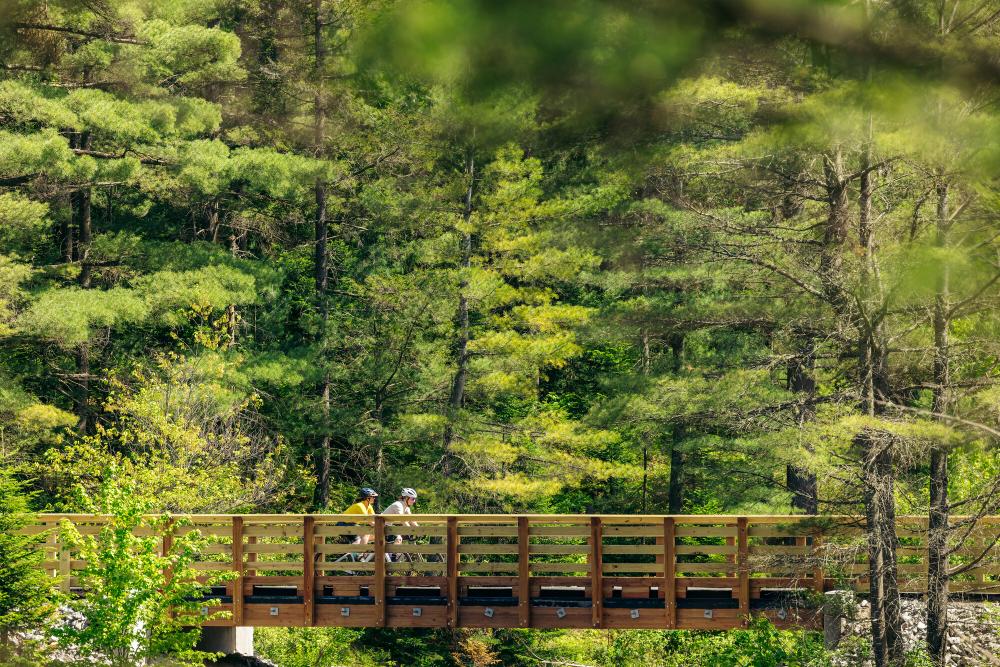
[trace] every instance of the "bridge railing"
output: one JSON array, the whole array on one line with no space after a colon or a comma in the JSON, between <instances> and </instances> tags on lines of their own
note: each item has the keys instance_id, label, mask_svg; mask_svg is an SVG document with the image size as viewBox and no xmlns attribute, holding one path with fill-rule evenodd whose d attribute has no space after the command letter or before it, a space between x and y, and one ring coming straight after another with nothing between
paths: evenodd
<instances>
[{"instance_id":1,"label":"bridge railing","mask_svg":"<svg viewBox=\"0 0 1000 667\"><path fill-rule=\"evenodd\" d=\"M815 594L834 588L867 589L867 567L862 524L853 517L745 516L413 515L419 526L401 526L397 517L345 515L194 515L159 536L164 549L169 549L173 530L198 530L208 541L195 566L199 571L232 570L235 578L213 592L230 618L211 622L220 625L303 625L439 627L603 627L713 629L741 626L749 615L765 616L780 626L816 626ZM1000 516L981 520L964 545L952 555L953 566L973 565L952 583L952 590L1000 594L1000 550L996 546ZM68 591L79 587L77 573L85 564L60 537L59 524L69 520L81 534L97 534L109 519L94 515L42 514L28 532L45 532L46 568ZM898 521L901 590L920 593L926 582L926 518L902 516Z\"/></svg>"}]
</instances>

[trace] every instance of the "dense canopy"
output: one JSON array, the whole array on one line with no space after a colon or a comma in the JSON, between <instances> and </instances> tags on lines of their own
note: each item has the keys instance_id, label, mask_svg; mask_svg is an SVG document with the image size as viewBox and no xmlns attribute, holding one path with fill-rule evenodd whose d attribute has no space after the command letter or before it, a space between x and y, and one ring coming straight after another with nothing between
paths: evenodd
<instances>
[{"instance_id":1,"label":"dense canopy","mask_svg":"<svg viewBox=\"0 0 1000 667\"><path fill-rule=\"evenodd\" d=\"M111 481L134 484L154 511L225 513L343 511L361 485L377 488L389 502L401 486L417 488L423 512L852 513L868 517L871 558L886 557L886 603L874 640L876 664L901 664L892 600L894 514L929 514L933 532L929 605L940 612L947 589L948 514L1000 514L1000 239L999 3L989 0L579 2L328 0L15 0L0 9L0 463L41 509L73 511ZM939 660L944 640L932 612L929 651Z\"/></svg>"}]
</instances>

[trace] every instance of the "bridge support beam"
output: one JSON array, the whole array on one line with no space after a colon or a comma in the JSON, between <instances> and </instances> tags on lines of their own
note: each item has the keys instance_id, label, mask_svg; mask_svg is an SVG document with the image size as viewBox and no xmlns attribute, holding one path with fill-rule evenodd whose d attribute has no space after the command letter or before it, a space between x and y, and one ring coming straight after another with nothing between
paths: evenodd
<instances>
[{"instance_id":1,"label":"bridge support beam","mask_svg":"<svg viewBox=\"0 0 1000 667\"><path fill-rule=\"evenodd\" d=\"M254 634L254 627L204 627L201 632L201 636L196 647L200 651L228 654L238 653L247 656L254 656L253 642Z\"/></svg>"}]
</instances>

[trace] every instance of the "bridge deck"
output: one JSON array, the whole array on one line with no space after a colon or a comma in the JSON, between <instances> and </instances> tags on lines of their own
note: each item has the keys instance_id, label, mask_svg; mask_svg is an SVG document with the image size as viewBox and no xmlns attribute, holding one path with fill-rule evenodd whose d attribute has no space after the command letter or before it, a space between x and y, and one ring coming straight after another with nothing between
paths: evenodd
<instances>
[{"instance_id":1,"label":"bridge deck","mask_svg":"<svg viewBox=\"0 0 1000 667\"><path fill-rule=\"evenodd\" d=\"M212 592L223 603L204 612L226 611L230 617L208 625L234 626L467 627L722 629L741 627L749 616L764 616L780 627L820 627L816 594L835 588L867 589L861 523L851 517L735 516L415 515L419 527L393 526L394 517L346 515L193 515L170 530L199 530L208 540L195 566L201 570L231 570L236 576ZM987 549L987 555L951 585L955 591L1000 592L1000 550L994 544L1000 516L983 520L964 547L953 554L953 563L967 562ZM901 590L921 592L926 579L926 518L902 517L898 524ZM76 572L86 564L52 530L47 536L45 566L68 591L78 586ZM108 519L98 515L42 515L30 531L46 531L68 519L84 534L97 534ZM349 543L359 535L372 535L368 545ZM170 547L171 535L158 535L165 549ZM408 537L401 545L392 540L399 532Z\"/></svg>"}]
</instances>

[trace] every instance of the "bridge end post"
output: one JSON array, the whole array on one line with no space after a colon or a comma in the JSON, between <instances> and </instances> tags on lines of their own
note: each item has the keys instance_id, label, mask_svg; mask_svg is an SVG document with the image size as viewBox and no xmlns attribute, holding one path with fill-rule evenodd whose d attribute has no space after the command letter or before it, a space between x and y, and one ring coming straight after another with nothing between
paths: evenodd
<instances>
[{"instance_id":1,"label":"bridge end post","mask_svg":"<svg viewBox=\"0 0 1000 667\"><path fill-rule=\"evenodd\" d=\"M739 610L743 626L747 625L750 612L750 572L748 538L748 517L738 517L737 522L737 553Z\"/></svg>"},{"instance_id":2,"label":"bridge end post","mask_svg":"<svg viewBox=\"0 0 1000 667\"><path fill-rule=\"evenodd\" d=\"M303 590L304 612L304 625L308 627L315 625L315 576L316 556L315 517L311 515L306 515L303 520Z\"/></svg>"},{"instance_id":3,"label":"bridge end post","mask_svg":"<svg viewBox=\"0 0 1000 667\"><path fill-rule=\"evenodd\" d=\"M675 517L664 517L663 527L664 535L663 539L664 591L664 604L666 619L666 628L671 629L676 628L677 622L676 593L676 532Z\"/></svg>"},{"instance_id":4,"label":"bridge end post","mask_svg":"<svg viewBox=\"0 0 1000 667\"><path fill-rule=\"evenodd\" d=\"M375 548L374 553L374 592L376 612L375 627L385 627L387 614L386 603L386 548L385 515L374 515Z\"/></svg>"},{"instance_id":5,"label":"bridge end post","mask_svg":"<svg viewBox=\"0 0 1000 667\"><path fill-rule=\"evenodd\" d=\"M529 561L530 555L529 547L530 537L527 516L519 516L517 520L518 546L518 594L519 626L526 628L531 628L530 571Z\"/></svg>"},{"instance_id":6,"label":"bridge end post","mask_svg":"<svg viewBox=\"0 0 1000 667\"><path fill-rule=\"evenodd\" d=\"M244 615L244 595L243 590L245 571L243 541L243 516L233 516L232 521L232 559L233 569L236 575L232 583L233 616L234 626L242 626Z\"/></svg>"},{"instance_id":7,"label":"bridge end post","mask_svg":"<svg viewBox=\"0 0 1000 667\"><path fill-rule=\"evenodd\" d=\"M590 556L591 578L591 593L592 625L595 629L603 627L603 535L601 518L594 515L591 519L591 552Z\"/></svg>"},{"instance_id":8,"label":"bridge end post","mask_svg":"<svg viewBox=\"0 0 1000 667\"><path fill-rule=\"evenodd\" d=\"M458 550L459 538L456 516L448 516L447 521L447 539L446 569L448 584L448 615L447 624L450 629L458 628L459 618L458 579L458 569L459 555Z\"/></svg>"}]
</instances>

